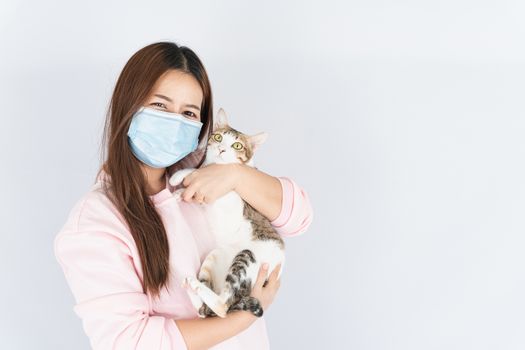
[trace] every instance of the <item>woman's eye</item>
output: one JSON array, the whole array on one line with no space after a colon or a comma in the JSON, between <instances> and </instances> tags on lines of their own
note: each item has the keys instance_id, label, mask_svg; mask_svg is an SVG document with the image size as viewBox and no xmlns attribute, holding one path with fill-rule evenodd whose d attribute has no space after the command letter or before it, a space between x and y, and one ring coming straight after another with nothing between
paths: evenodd
<instances>
[{"instance_id":1,"label":"woman's eye","mask_svg":"<svg viewBox=\"0 0 525 350\"><path fill-rule=\"evenodd\" d=\"M188 113L192 114L189 116L196 118L198 117L195 115L196 114L190 111L185 112Z\"/></svg>"},{"instance_id":2,"label":"woman's eye","mask_svg":"<svg viewBox=\"0 0 525 350\"><path fill-rule=\"evenodd\" d=\"M157 102L150 104L153 105L163 108L166 108L165 104Z\"/></svg>"}]
</instances>

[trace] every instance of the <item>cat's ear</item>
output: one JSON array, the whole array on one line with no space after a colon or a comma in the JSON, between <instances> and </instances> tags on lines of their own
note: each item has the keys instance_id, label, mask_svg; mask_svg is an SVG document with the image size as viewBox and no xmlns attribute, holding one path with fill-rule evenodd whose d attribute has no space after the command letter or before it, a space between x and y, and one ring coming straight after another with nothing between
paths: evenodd
<instances>
[{"instance_id":1,"label":"cat's ear","mask_svg":"<svg viewBox=\"0 0 525 350\"><path fill-rule=\"evenodd\" d=\"M256 149L265 142L268 136L268 133L264 132L261 132L254 135L248 136L248 141L250 144L253 152L254 150L254 153Z\"/></svg>"},{"instance_id":2,"label":"cat's ear","mask_svg":"<svg viewBox=\"0 0 525 350\"><path fill-rule=\"evenodd\" d=\"M224 127L228 125L227 117L225 112L223 108L220 108L215 118L214 119L214 123L213 130L215 130L221 127Z\"/></svg>"}]
</instances>

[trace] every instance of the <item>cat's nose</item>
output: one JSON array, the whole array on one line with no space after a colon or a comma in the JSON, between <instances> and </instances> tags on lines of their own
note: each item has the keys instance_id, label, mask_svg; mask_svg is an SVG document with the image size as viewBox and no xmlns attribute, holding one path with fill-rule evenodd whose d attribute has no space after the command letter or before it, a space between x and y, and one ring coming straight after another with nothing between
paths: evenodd
<instances>
[{"instance_id":1,"label":"cat's nose","mask_svg":"<svg viewBox=\"0 0 525 350\"><path fill-rule=\"evenodd\" d=\"M225 152L225 150L219 150L219 154L222 154L220 153Z\"/></svg>"}]
</instances>

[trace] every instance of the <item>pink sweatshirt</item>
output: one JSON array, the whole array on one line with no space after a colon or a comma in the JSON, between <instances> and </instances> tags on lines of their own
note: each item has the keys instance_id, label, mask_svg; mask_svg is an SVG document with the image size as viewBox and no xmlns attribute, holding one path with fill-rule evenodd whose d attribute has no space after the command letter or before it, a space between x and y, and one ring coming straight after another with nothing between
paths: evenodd
<instances>
[{"instance_id":1,"label":"pink sweatshirt","mask_svg":"<svg viewBox=\"0 0 525 350\"><path fill-rule=\"evenodd\" d=\"M198 316L181 285L182 278L192 275L196 276L205 257L215 246L214 240L207 230L200 204L176 201L172 196L172 188L166 175L166 188L151 197L166 229L170 247L171 284L169 293L164 287L161 291L160 300L142 292L142 268L136 245L125 221L101 189L101 181L106 181L108 174L101 172L91 190L74 205L66 222L54 239L54 251L76 302L73 310L81 318L83 327L94 350L108 349L119 350L138 349L149 350L188 349L174 319L198 318ZM313 213L307 193L288 177L277 177L282 185L283 195L282 207L279 216L271 223L283 237L296 236L305 232L312 221ZM210 349L247 350L270 349L264 316L255 321L248 329L222 342Z\"/></svg>"}]
</instances>

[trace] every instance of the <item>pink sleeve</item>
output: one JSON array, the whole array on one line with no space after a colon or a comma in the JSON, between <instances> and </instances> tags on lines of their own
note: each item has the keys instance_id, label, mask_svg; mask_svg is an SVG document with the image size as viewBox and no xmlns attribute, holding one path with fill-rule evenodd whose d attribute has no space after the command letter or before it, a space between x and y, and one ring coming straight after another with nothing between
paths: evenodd
<instances>
[{"instance_id":1,"label":"pink sleeve","mask_svg":"<svg viewBox=\"0 0 525 350\"><path fill-rule=\"evenodd\" d=\"M283 193L282 194L282 204L280 213L276 219L270 222L272 225L281 236L295 236L306 232L312 221L313 217L313 212L307 192L299 186L296 182L289 178L285 177L277 177L280 181Z\"/></svg>"},{"instance_id":2,"label":"pink sleeve","mask_svg":"<svg viewBox=\"0 0 525 350\"><path fill-rule=\"evenodd\" d=\"M55 255L63 270L76 302L73 310L82 320L83 328L89 339L92 348L96 350L118 350L122 349L165 350L188 349L174 319L150 314L150 303L147 295L143 293L141 284L131 259L131 253L127 244L116 235L103 232L80 232L62 232L57 235L54 242Z\"/></svg>"}]
</instances>

